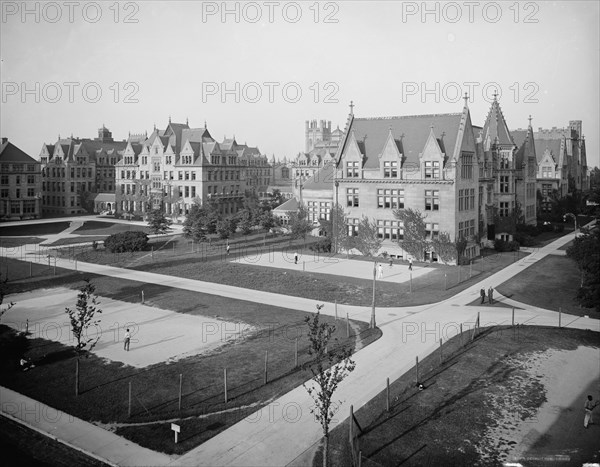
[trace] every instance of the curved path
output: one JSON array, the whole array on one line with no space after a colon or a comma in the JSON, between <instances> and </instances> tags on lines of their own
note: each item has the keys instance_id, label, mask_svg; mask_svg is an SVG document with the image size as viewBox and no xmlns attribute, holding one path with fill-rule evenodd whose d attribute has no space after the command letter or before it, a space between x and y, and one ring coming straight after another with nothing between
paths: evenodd
<instances>
[{"instance_id":1,"label":"curved path","mask_svg":"<svg viewBox=\"0 0 600 467\"><path fill-rule=\"evenodd\" d=\"M473 326L479 312L481 326L496 324L510 324L512 317L511 308L478 306L465 306L478 298L480 288L502 283L572 240L576 234L569 234L450 298L435 304L412 307L377 308L377 323L383 333L381 338L355 354L356 368L340 385L334 398L344 403L331 429L347 418L350 404L357 410L385 388L386 377L395 380L412 367L416 356L423 358L437 348L440 337L444 341L457 334L461 323L465 330ZM101 432L96 435L111 439L107 449L98 448L96 438L77 437L70 443L118 465L288 465L309 452L321 438L321 429L310 412L312 401L303 387L299 387L182 456L168 456L147 450L96 427ZM314 300L185 279L164 275L80 262L76 264L66 259L58 259L57 266L116 277L256 302L272 304L305 312L313 312L316 304ZM530 325L558 326L558 313L532 306L519 304L520 309L515 311L515 322ZM600 320L570 316L561 323L566 327L600 331ZM347 312L353 319L370 322L371 307L338 305L338 311L342 317ZM326 303L321 313L334 315L334 303ZM26 255L28 260L46 262L46 257L37 257L35 253ZM3 408L8 392L2 389ZM86 428L94 425L81 421Z\"/></svg>"}]
</instances>

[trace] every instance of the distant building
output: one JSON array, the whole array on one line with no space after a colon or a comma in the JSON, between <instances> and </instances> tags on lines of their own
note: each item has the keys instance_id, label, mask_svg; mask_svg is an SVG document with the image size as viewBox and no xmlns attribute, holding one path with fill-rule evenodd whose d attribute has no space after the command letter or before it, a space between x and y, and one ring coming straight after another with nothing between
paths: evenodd
<instances>
[{"instance_id":1,"label":"distant building","mask_svg":"<svg viewBox=\"0 0 600 467\"><path fill-rule=\"evenodd\" d=\"M42 214L41 204L42 186L41 168L40 163L3 137L1 141L0 152L0 219L6 220L11 219L22 219L39 218Z\"/></svg>"},{"instance_id":2,"label":"distant building","mask_svg":"<svg viewBox=\"0 0 600 467\"><path fill-rule=\"evenodd\" d=\"M107 209L114 210L115 166L120 159L127 144L126 140L114 141L111 132L103 125L98 131L98 137L93 139L85 138L58 138L57 142L52 145L43 144L39 157L42 168L42 209L45 214L76 214Z\"/></svg>"}]
</instances>

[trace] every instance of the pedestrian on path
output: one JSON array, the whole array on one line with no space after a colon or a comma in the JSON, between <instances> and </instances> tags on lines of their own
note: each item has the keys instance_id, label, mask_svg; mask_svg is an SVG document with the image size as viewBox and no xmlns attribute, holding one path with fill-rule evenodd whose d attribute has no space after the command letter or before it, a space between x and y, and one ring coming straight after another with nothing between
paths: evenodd
<instances>
[{"instance_id":1,"label":"pedestrian on path","mask_svg":"<svg viewBox=\"0 0 600 467\"><path fill-rule=\"evenodd\" d=\"M409 268L408 266L409 271L412 271L413 269L413 262L411 257L409 260Z\"/></svg>"},{"instance_id":2,"label":"pedestrian on path","mask_svg":"<svg viewBox=\"0 0 600 467\"><path fill-rule=\"evenodd\" d=\"M488 290L488 294L489 302L492 306L494 302L493 297L493 288L490 286Z\"/></svg>"},{"instance_id":3,"label":"pedestrian on path","mask_svg":"<svg viewBox=\"0 0 600 467\"><path fill-rule=\"evenodd\" d=\"M593 403L593 397L589 394L586 401L584 405L585 411L584 424L584 428L588 428L588 424L593 424L593 414L592 412L594 409L600 402L596 401L598 402Z\"/></svg>"},{"instance_id":4,"label":"pedestrian on path","mask_svg":"<svg viewBox=\"0 0 600 467\"><path fill-rule=\"evenodd\" d=\"M381 263L379 263L378 268L378 279L382 279L383 277L383 267Z\"/></svg>"},{"instance_id":5,"label":"pedestrian on path","mask_svg":"<svg viewBox=\"0 0 600 467\"><path fill-rule=\"evenodd\" d=\"M294 255L295 264L298 264L298 254L297 251Z\"/></svg>"},{"instance_id":6,"label":"pedestrian on path","mask_svg":"<svg viewBox=\"0 0 600 467\"><path fill-rule=\"evenodd\" d=\"M124 350L129 351L131 335L128 327L126 330L126 332L124 338Z\"/></svg>"},{"instance_id":7,"label":"pedestrian on path","mask_svg":"<svg viewBox=\"0 0 600 467\"><path fill-rule=\"evenodd\" d=\"M226 249L226 255L229 256L230 252L230 246L231 245L227 244Z\"/></svg>"},{"instance_id":8,"label":"pedestrian on path","mask_svg":"<svg viewBox=\"0 0 600 467\"><path fill-rule=\"evenodd\" d=\"M390 257L389 261L389 265L391 269L393 266L393 258Z\"/></svg>"},{"instance_id":9,"label":"pedestrian on path","mask_svg":"<svg viewBox=\"0 0 600 467\"><path fill-rule=\"evenodd\" d=\"M485 302L486 293L484 288L481 288L480 292L481 300L481 304L484 304Z\"/></svg>"}]
</instances>

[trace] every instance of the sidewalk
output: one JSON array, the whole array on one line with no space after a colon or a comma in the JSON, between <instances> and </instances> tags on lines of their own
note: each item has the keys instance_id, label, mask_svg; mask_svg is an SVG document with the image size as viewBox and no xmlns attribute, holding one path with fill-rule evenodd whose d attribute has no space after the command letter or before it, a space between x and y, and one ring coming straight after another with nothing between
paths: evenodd
<instances>
[{"instance_id":1,"label":"sidewalk","mask_svg":"<svg viewBox=\"0 0 600 467\"><path fill-rule=\"evenodd\" d=\"M413 307L377 308L376 313L377 323L383 333L381 338L353 355L358 367L339 387L334 399L344 402L332 429L347 418L350 404L357 410L383 389L388 376L392 382L413 366L415 356L424 357L437 348L440 339L447 340L458 332L460 322L468 327L473 326L479 311L481 325L494 324L510 324L513 311L509 308L465 306L477 298L481 287L496 286L538 261L573 238L575 234L570 234L537 251L441 303ZM168 465L286 465L311 448L321 437L321 429L310 412L313 403L303 387L299 387L179 458L168 458ZM256 302L272 304L302 311L314 311L317 302L313 300L184 279L169 276L79 262L76 269L96 273ZM520 304L515 319L519 324L558 326L558 316L555 312ZM353 319L369 322L371 307L337 306L341 316L348 312ZM571 328L600 330L600 320L575 317L572 322L562 324ZM155 452L155 457L137 465L163 465L166 460L164 455ZM334 304L326 303L321 313L334 316ZM75 264L60 258L59 266L75 270ZM89 449L96 448L91 439ZM148 453L140 451L140 458Z\"/></svg>"}]
</instances>

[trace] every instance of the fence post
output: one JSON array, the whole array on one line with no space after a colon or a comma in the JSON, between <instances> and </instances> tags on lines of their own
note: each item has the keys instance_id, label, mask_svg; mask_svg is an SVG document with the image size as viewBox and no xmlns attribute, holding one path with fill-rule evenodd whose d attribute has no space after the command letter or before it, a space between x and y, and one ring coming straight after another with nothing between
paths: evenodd
<instances>
[{"instance_id":1,"label":"fence post","mask_svg":"<svg viewBox=\"0 0 600 467\"><path fill-rule=\"evenodd\" d=\"M445 286L444 290L447 290L447 273L444 273L445 282Z\"/></svg>"},{"instance_id":2,"label":"fence post","mask_svg":"<svg viewBox=\"0 0 600 467\"><path fill-rule=\"evenodd\" d=\"M141 299L143 305L145 303L145 299L144 292L142 289L141 294Z\"/></svg>"},{"instance_id":3,"label":"fence post","mask_svg":"<svg viewBox=\"0 0 600 467\"><path fill-rule=\"evenodd\" d=\"M154 256L154 249L152 244L151 249L151 257L153 260Z\"/></svg>"},{"instance_id":4,"label":"fence post","mask_svg":"<svg viewBox=\"0 0 600 467\"><path fill-rule=\"evenodd\" d=\"M179 409L181 412L182 400L182 374L180 374L179 383Z\"/></svg>"},{"instance_id":5,"label":"fence post","mask_svg":"<svg viewBox=\"0 0 600 467\"><path fill-rule=\"evenodd\" d=\"M514 321L515 309L516 308L512 307L512 326L514 326Z\"/></svg>"},{"instance_id":6,"label":"fence post","mask_svg":"<svg viewBox=\"0 0 600 467\"><path fill-rule=\"evenodd\" d=\"M75 383L75 395L78 396L79 394L79 358L77 358L76 361Z\"/></svg>"},{"instance_id":7,"label":"fence post","mask_svg":"<svg viewBox=\"0 0 600 467\"><path fill-rule=\"evenodd\" d=\"M416 357L416 384L420 383L419 382L419 360L417 355Z\"/></svg>"},{"instance_id":8,"label":"fence post","mask_svg":"<svg viewBox=\"0 0 600 467\"><path fill-rule=\"evenodd\" d=\"M335 321L337 321L338 317L337 298L335 301Z\"/></svg>"},{"instance_id":9,"label":"fence post","mask_svg":"<svg viewBox=\"0 0 600 467\"><path fill-rule=\"evenodd\" d=\"M462 345L463 339L463 325L464 324L460 323L460 346L462 347L463 343Z\"/></svg>"},{"instance_id":10,"label":"fence post","mask_svg":"<svg viewBox=\"0 0 600 467\"><path fill-rule=\"evenodd\" d=\"M267 371L268 367L268 351L269 350L265 351L265 356L264 375L264 384L266 385L268 381L268 375Z\"/></svg>"},{"instance_id":11,"label":"fence post","mask_svg":"<svg viewBox=\"0 0 600 467\"><path fill-rule=\"evenodd\" d=\"M412 271L410 274L410 284L409 293L412 293Z\"/></svg>"},{"instance_id":12,"label":"fence post","mask_svg":"<svg viewBox=\"0 0 600 467\"><path fill-rule=\"evenodd\" d=\"M130 380L128 387L129 385L129 389L128 394L129 394L128 399L128 416L130 419L131 415L131 408L132 390L132 384Z\"/></svg>"},{"instance_id":13,"label":"fence post","mask_svg":"<svg viewBox=\"0 0 600 467\"><path fill-rule=\"evenodd\" d=\"M298 337L296 337L295 340L295 368L299 367L298 366Z\"/></svg>"},{"instance_id":14,"label":"fence post","mask_svg":"<svg viewBox=\"0 0 600 467\"><path fill-rule=\"evenodd\" d=\"M31 279L32 275L32 263L30 260L29 265L29 276Z\"/></svg>"},{"instance_id":15,"label":"fence post","mask_svg":"<svg viewBox=\"0 0 600 467\"><path fill-rule=\"evenodd\" d=\"M444 364L443 363L443 357L442 344L442 340L440 337L439 342L440 348L439 346L440 354L440 365Z\"/></svg>"},{"instance_id":16,"label":"fence post","mask_svg":"<svg viewBox=\"0 0 600 467\"><path fill-rule=\"evenodd\" d=\"M559 330L561 327L561 319L562 307L559 307Z\"/></svg>"},{"instance_id":17,"label":"fence post","mask_svg":"<svg viewBox=\"0 0 600 467\"><path fill-rule=\"evenodd\" d=\"M469 266L469 279L471 279L472 275L472 264L473 260L471 260Z\"/></svg>"},{"instance_id":18,"label":"fence post","mask_svg":"<svg viewBox=\"0 0 600 467\"><path fill-rule=\"evenodd\" d=\"M174 238L172 243L173 247L173 254L175 251L175 245Z\"/></svg>"},{"instance_id":19,"label":"fence post","mask_svg":"<svg viewBox=\"0 0 600 467\"><path fill-rule=\"evenodd\" d=\"M224 395L225 403L226 405L228 401L227 388L227 368L224 368Z\"/></svg>"},{"instance_id":20,"label":"fence post","mask_svg":"<svg viewBox=\"0 0 600 467\"><path fill-rule=\"evenodd\" d=\"M387 402L386 406L388 413L390 410L390 395L389 380L389 376L386 381L386 394Z\"/></svg>"}]
</instances>

